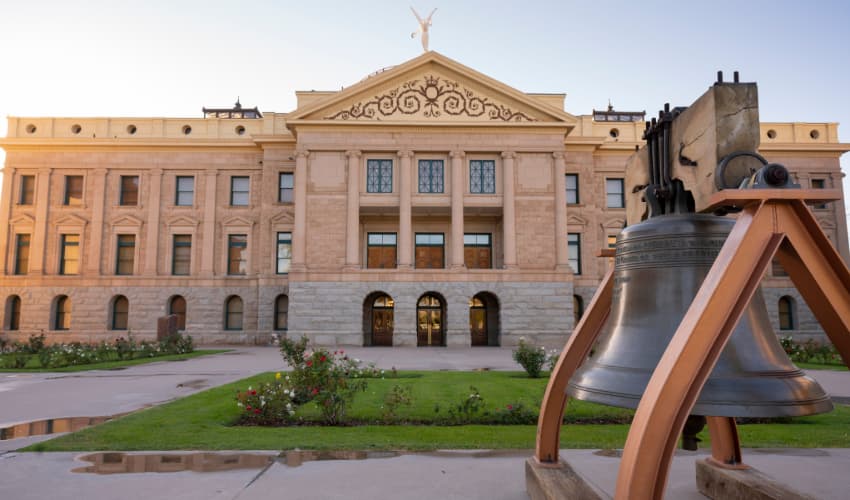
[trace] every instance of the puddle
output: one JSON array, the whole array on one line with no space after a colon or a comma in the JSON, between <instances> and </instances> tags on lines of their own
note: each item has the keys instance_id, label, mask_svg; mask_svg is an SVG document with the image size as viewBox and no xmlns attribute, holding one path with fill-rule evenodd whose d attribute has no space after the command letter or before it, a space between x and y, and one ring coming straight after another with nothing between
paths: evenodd
<instances>
[{"instance_id":1,"label":"puddle","mask_svg":"<svg viewBox=\"0 0 850 500\"><path fill-rule=\"evenodd\" d=\"M207 379L195 379L177 384L178 389L183 387L187 388L196 389L202 389L209 386Z\"/></svg>"},{"instance_id":2,"label":"puddle","mask_svg":"<svg viewBox=\"0 0 850 500\"><path fill-rule=\"evenodd\" d=\"M284 452L280 454L280 462L290 467L297 467L301 465L305 462L316 461L339 460L362 460L380 458L391 458L401 456L402 452L388 451L326 451L295 450Z\"/></svg>"},{"instance_id":3,"label":"puddle","mask_svg":"<svg viewBox=\"0 0 850 500\"><path fill-rule=\"evenodd\" d=\"M74 469L71 472L105 474L128 473L143 473L147 472L164 473L185 471L204 472L214 472L239 469L260 469L266 467L275 460L275 456L243 453L224 454L203 452L178 454L133 454L108 452L85 455L78 459L84 461L91 462L91 465Z\"/></svg>"},{"instance_id":4,"label":"puddle","mask_svg":"<svg viewBox=\"0 0 850 500\"><path fill-rule=\"evenodd\" d=\"M88 417L73 417L49 419L35 421L18 424L8 427L0 428L0 440L7 440L35 436L59 433L74 432L85 428L103 423L127 414L119 414L121 415Z\"/></svg>"}]
</instances>

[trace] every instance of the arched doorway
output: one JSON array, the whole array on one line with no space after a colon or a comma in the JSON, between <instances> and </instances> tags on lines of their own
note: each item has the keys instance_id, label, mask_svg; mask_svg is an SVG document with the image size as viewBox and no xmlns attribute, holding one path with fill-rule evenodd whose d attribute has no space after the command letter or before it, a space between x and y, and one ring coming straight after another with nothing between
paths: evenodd
<instances>
[{"instance_id":1,"label":"arched doorway","mask_svg":"<svg viewBox=\"0 0 850 500\"><path fill-rule=\"evenodd\" d=\"M374 346L393 346L394 313L394 300L388 295L382 292L376 292L368 296L364 302L364 344Z\"/></svg>"},{"instance_id":2,"label":"arched doorway","mask_svg":"<svg viewBox=\"0 0 850 500\"><path fill-rule=\"evenodd\" d=\"M470 333L472 346L499 346L499 306L497 298L493 294L486 292L481 292L473 297L469 302Z\"/></svg>"},{"instance_id":3,"label":"arched doorway","mask_svg":"<svg viewBox=\"0 0 850 500\"><path fill-rule=\"evenodd\" d=\"M170 300L168 306L169 314L177 315L177 331L183 331L186 329L186 315L187 307L185 298L179 295L175 295Z\"/></svg>"},{"instance_id":4,"label":"arched doorway","mask_svg":"<svg viewBox=\"0 0 850 500\"><path fill-rule=\"evenodd\" d=\"M417 346L445 346L445 331L444 327L445 307L445 303L440 295L433 293L427 293L420 297L417 303Z\"/></svg>"}]
</instances>

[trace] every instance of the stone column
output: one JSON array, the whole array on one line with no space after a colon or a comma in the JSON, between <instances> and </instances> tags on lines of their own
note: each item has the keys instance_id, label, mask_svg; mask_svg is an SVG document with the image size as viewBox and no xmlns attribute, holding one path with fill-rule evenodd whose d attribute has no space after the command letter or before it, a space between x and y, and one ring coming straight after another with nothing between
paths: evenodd
<instances>
[{"instance_id":1,"label":"stone column","mask_svg":"<svg viewBox=\"0 0 850 500\"><path fill-rule=\"evenodd\" d=\"M203 234L202 243L201 266L201 275L205 277L211 277L215 275L214 266L214 250L217 243L216 238L216 203L217 181L218 171L207 171L205 177L205 186L203 220L202 227Z\"/></svg>"},{"instance_id":2,"label":"stone column","mask_svg":"<svg viewBox=\"0 0 850 500\"><path fill-rule=\"evenodd\" d=\"M399 227L398 242L398 269L411 269L413 264L412 257L412 208L411 197L412 183L411 179L412 173L412 164L413 152L408 150L398 152L400 163Z\"/></svg>"},{"instance_id":3,"label":"stone column","mask_svg":"<svg viewBox=\"0 0 850 500\"><path fill-rule=\"evenodd\" d=\"M43 275L45 271L44 269L46 245L47 227L47 220L50 199L49 201L50 182L52 174L52 168L39 169L37 178L36 199L34 233L30 250L29 274L36 275Z\"/></svg>"},{"instance_id":4,"label":"stone column","mask_svg":"<svg viewBox=\"0 0 850 500\"><path fill-rule=\"evenodd\" d=\"M108 169L97 169L93 171L91 190L93 197L90 238L86 243L86 274L98 276L101 275L101 271L103 244L104 219L106 192L106 180L108 173Z\"/></svg>"},{"instance_id":5,"label":"stone column","mask_svg":"<svg viewBox=\"0 0 850 500\"><path fill-rule=\"evenodd\" d=\"M452 239L450 256L452 269L461 269L465 267L464 262L463 248L464 224L464 211L463 202L464 198L463 159L466 154L462 151L453 151L451 154L451 177L452 181L451 190L451 239Z\"/></svg>"},{"instance_id":6,"label":"stone column","mask_svg":"<svg viewBox=\"0 0 850 500\"><path fill-rule=\"evenodd\" d=\"M304 150L296 151L296 162L294 184L294 220L292 248L292 258L291 271L302 271L306 270L306 239L307 183L309 151Z\"/></svg>"},{"instance_id":7,"label":"stone column","mask_svg":"<svg viewBox=\"0 0 850 500\"><path fill-rule=\"evenodd\" d=\"M554 161L555 191L555 239L556 261L556 269L563 270L570 270L568 257L567 238L567 219L565 183L565 165L563 152L553 152Z\"/></svg>"},{"instance_id":8,"label":"stone column","mask_svg":"<svg viewBox=\"0 0 850 500\"><path fill-rule=\"evenodd\" d=\"M0 221L10 221L11 206L17 201L13 200L12 189L15 179L15 171L13 167L8 166L2 169L3 177L2 194L0 197L4 202L0 209ZM14 234L9 234L9 224L0 224L0 243L5 249L0 256L3 259L0 262L0 275L7 274L7 264L9 260L9 254L14 254L15 250L15 243ZM13 266L12 272L15 271Z\"/></svg>"},{"instance_id":9,"label":"stone column","mask_svg":"<svg viewBox=\"0 0 850 500\"><path fill-rule=\"evenodd\" d=\"M515 183L514 164L516 156L514 152L502 152L503 164L503 246L504 250L503 265L504 269L514 269L518 268L517 261L515 215Z\"/></svg>"},{"instance_id":10,"label":"stone column","mask_svg":"<svg viewBox=\"0 0 850 500\"><path fill-rule=\"evenodd\" d=\"M157 264L159 233L162 169L151 169L149 179L150 186L147 206L148 214L144 266L143 275L157 275Z\"/></svg>"},{"instance_id":11,"label":"stone column","mask_svg":"<svg viewBox=\"0 0 850 500\"><path fill-rule=\"evenodd\" d=\"M359 253L360 242L359 239L359 224L360 166L360 162L361 152L356 150L346 151L348 174L347 210L346 243L346 259L345 264L346 270L355 270L359 268L361 264Z\"/></svg>"}]
</instances>

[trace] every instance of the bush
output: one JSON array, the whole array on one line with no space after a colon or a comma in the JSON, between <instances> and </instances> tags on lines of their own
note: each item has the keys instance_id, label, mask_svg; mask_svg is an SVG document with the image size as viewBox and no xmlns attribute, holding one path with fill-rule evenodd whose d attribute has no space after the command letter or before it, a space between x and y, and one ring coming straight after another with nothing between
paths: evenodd
<instances>
[{"instance_id":1,"label":"bush","mask_svg":"<svg viewBox=\"0 0 850 500\"><path fill-rule=\"evenodd\" d=\"M530 378L540 378L542 368L547 359L547 355L545 347L537 347L531 344L525 342L524 338L520 338L517 349L513 351L513 359L523 367Z\"/></svg>"},{"instance_id":2,"label":"bush","mask_svg":"<svg viewBox=\"0 0 850 500\"><path fill-rule=\"evenodd\" d=\"M498 410L492 413L492 417L493 423L509 425L526 425L535 424L539 421L537 412L526 407L521 401L517 403L509 404L504 408Z\"/></svg>"},{"instance_id":3,"label":"bush","mask_svg":"<svg viewBox=\"0 0 850 500\"><path fill-rule=\"evenodd\" d=\"M831 344L821 344L811 339L801 344L794 341L791 336L787 336L780 339L780 343L786 353L793 362L824 364L829 365L843 365L844 363L836 348Z\"/></svg>"},{"instance_id":4,"label":"bush","mask_svg":"<svg viewBox=\"0 0 850 500\"><path fill-rule=\"evenodd\" d=\"M477 415L484 407L484 401L476 387L470 385L470 394L460 402L450 406L448 410L448 416L445 423L456 425L462 425L472 422ZM438 413L442 410L438 402L433 410Z\"/></svg>"},{"instance_id":5,"label":"bush","mask_svg":"<svg viewBox=\"0 0 850 500\"><path fill-rule=\"evenodd\" d=\"M247 391L237 393L237 404L243 410L242 421L249 424L258 425L278 425L293 421L298 404L294 400L295 392L281 382L281 374L277 373L274 382L262 383L255 389L249 387Z\"/></svg>"},{"instance_id":6,"label":"bush","mask_svg":"<svg viewBox=\"0 0 850 500\"><path fill-rule=\"evenodd\" d=\"M397 415L396 413L399 407L404 406L411 406L412 402L411 391L410 387L403 387L395 384L385 396L382 408L382 417L385 422L389 422L396 419Z\"/></svg>"}]
</instances>

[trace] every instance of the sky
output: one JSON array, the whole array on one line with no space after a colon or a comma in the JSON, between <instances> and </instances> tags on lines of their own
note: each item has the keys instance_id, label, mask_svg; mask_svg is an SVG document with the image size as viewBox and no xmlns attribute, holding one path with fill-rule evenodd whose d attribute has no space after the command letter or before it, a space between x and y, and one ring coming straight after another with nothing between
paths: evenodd
<instances>
[{"instance_id":1,"label":"sky","mask_svg":"<svg viewBox=\"0 0 850 500\"><path fill-rule=\"evenodd\" d=\"M609 98L617 110L645 110L652 116L666 103L688 106L714 82L717 70L740 71L742 81L758 81L761 121L840 122L839 139L850 143L850 1L727 1L589 1L413 0L347 1L89 0L81 1L0 0L0 136L7 134L5 116L70 116L201 117L202 106L229 106L239 97L243 105L264 111L287 112L295 109L295 90L336 90L355 83L373 71L401 63L422 53L421 43L410 35L418 26L409 6L426 16L434 7L429 48L522 91L566 93L566 112L578 115L607 107ZM850 153L841 160L844 172L850 171Z\"/></svg>"}]
</instances>

